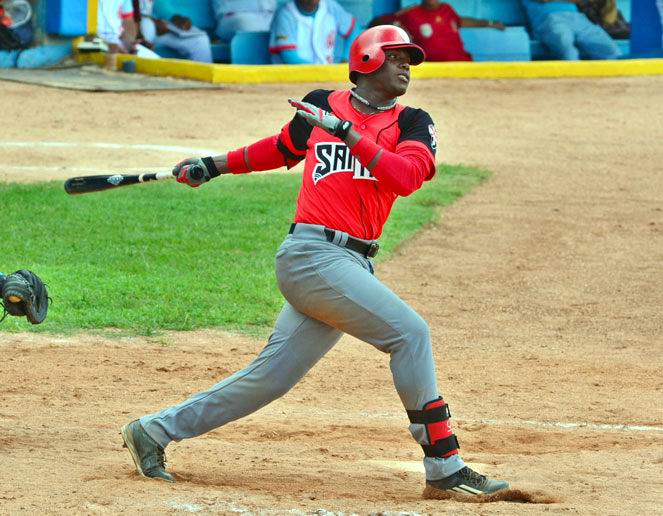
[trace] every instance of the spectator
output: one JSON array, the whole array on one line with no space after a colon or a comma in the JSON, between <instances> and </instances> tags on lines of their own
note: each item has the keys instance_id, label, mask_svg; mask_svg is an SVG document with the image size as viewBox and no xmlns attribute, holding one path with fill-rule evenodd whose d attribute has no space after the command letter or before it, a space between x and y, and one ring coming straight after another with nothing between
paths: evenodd
<instances>
[{"instance_id":1,"label":"spectator","mask_svg":"<svg viewBox=\"0 0 663 516\"><path fill-rule=\"evenodd\" d=\"M459 31L460 27L485 27L503 30L505 28L503 23L499 21L478 19L459 16L451 5L434 0L422 0L420 5L404 9L392 15L388 15L380 18L377 23L393 23L402 27L408 32L415 43L424 49L427 61L471 61L472 57L465 49Z\"/></svg>"},{"instance_id":2,"label":"spectator","mask_svg":"<svg viewBox=\"0 0 663 516\"><path fill-rule=\"evenodd\" d=\"M98 35L107 45L109 54L126 53L135 54L139 57L152 58L159 58L158 54L137 42L138 32L138 24L134 21L133 0L98 0Z\"/></svg>"},{"instance_id":3,"label":"spectator","mask_svg":"<svg viewBox=\"0 0 663 516\"><path fill-rule=\"evenodd\" d=\"M522 0L533 36L540 40L548 49L555 58L566 60L577 60L581 58L596 59L615 59L620 56L620 52L616 44L604 29L590 21L585 14L580 12L577 4L583 0Z\"/></svg>"},{"instance_id":4,"label":"spectator","mask_svg":"<svg viewBox=\"0 0 663 516\"><path fill-rule=\"evenodd\" d=\"M32 47L34 36L32 9L31 4L26 0L0 0L0 68L38 68L54 66L71 56L71 42L55 45L44 45Z\"/></svg>"},{"instance_id":5,"label":"spectator","mask_svg":"<svg viewBox=\"0 0 663 516\"><path fill-rule=\"evenodd\" d=\"M355 18L341 7L335 0L290 0L278 9L272 22L269 49L274 64L329 64L335 61L336 34L346 40L341 61L347 61L349 46L359 32Z\"/></svg>"},{"instance_id":6,"label":"spectator","mask_svg":"<svg viewBox=\"0 0 663 516\"><path fill-rule=\"evenodd\" d=\"M193 26L191 20L187 17L179 15L173 15L170 21L153 17L154 0L140 0L140 29L145 42L159 54L159 47L174 51L180 58L209 63L213 62L209 36L205 31Z\"/></svg>"},{"instance_id":7,"label":"spectator","mask_svg":"<svg viewBox=\"0 0 663 516\"><path fill-rule=\"evenodd\" d=\"M614 39L628 39L630 35L630 27L617 7L615 0L582 0L578 5L579 9L594 23L599 25Z\"/></svg>"},{"instance_id":8,"label":"spectator","mask_svg":"<svg viewBox=\"0 0 663 516\"><path fill-rule=\"evenodd\" d=\"M265 32L269 31L276 8L277 0L212 0L212 6L216 20L215 34L222 40L229 43L236 32Z\"/></svg>"},{"instance_id":9,"label":"spectator","mask_svg":"<svg viewBox=\"0 0 663 516\"><path fill-rule=\"evenodd\" d=\"M34 32L32 21L32 8L30 3L26 0L0 0L0 25L4 35L2 40L4 43L3 47L16 46L16 48L25 48L29 47L33 40Z\"/></svg>"}]
</instances>

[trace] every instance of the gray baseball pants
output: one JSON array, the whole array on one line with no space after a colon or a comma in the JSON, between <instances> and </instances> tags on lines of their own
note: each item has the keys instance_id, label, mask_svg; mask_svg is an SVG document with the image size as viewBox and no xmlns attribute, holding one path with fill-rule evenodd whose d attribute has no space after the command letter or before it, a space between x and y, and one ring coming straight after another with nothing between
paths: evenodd
<instances>
[{"instance_id":1,"label":"gray baseball pants","mask_svg":"<svg viewBox=\"0 0 663 516\"><path fill-rule=\"evenodd\" d=\"M252 363L207 390L194 395L186 401L139 419L147 433L164 448L171 442L194 437L248 415L287 393L338 341L343 333L347 333L390 355L390 365L394 384L406 410L421 410L426 403L437 398L438 394L428 326L417 313L375 277L371 260L344 247L348 234L337 231L334 242L327 241L322 225L297 224L293 233L286 238L276 254L276 270L279 287L287 301L280 314L266 346ZM429 481L444 478L465 467L462 459L456 454L448 458L424 457L426 477ZM419 444L429 444L424 424L410 424L410 432Z\"/></svg>"}]
</instances>

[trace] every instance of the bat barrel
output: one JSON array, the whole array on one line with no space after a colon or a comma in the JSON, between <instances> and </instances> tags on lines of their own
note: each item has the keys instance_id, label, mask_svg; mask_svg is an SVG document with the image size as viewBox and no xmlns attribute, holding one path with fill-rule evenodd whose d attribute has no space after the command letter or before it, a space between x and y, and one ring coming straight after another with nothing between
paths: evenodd
<instances>
[{"instance_id":1,"label":"bat barrel","mask_svg":"<svg viewBox=\"0 0 663 516\"><path fill-rule=\"evenodd\" d=\"M124 175L120 174L108 175L97 175L73 177L66 180L64 184L64 189L68 194L73 195L103 191L123 186L155 180L170 179L175 177L169 172L157 172L155 173L146 173L135 175Z\"/></svg>"}]
</instances>

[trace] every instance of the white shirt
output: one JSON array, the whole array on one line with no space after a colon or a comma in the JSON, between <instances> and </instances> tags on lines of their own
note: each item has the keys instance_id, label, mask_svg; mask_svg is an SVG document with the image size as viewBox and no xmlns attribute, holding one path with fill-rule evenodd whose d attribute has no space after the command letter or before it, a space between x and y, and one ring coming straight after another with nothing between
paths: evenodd
<instances>
[{"instance_id":1,"label":"white shirt","mask_svg":"<svg viewBox=\"0 0 663 516\"><path fill-rule=\"evenodd\" d=\"M273 63L277 64L282 62L278 53L284 50L294 49L300 57L317 64L328 64L334 62L334 52L337 35L348 37L356 24L353 16L342 8L335 0L320 0L317 10L313 16L308 16L301 13L293 0L279 7L272 24L269 48Z\"/></svg>"},{"instance_id":2,"label":"white shirt","mask_svg":"<svg viewBox=\"0 0 663 516\"><path fill-rule=\"evenodd\" d=\"M98 23L97 28L98 36L102 38L105 42L123 47L120 37L123 31L122 20L132 18L133 16L133 5L132 0L98 0Z\"/></svg>"},{"instance_id":3,"label":"white shirt","mask_svg":"<svg viewBox=\"0 0 663 516\"><path fill-rule=\"evenodd\" d=\"M239 13L253 13L257 14L268 13L270 17L271 17L276 9L277 0L212 0L212 5L215 16L219 17L223 15Z\"/></svg>"}]
</instances>

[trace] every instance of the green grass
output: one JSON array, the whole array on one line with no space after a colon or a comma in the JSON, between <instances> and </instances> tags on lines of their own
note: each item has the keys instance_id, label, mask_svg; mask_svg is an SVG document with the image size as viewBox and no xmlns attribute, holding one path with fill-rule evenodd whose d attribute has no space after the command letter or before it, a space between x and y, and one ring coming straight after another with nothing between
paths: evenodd
<instances>
[{"instance_id":1,"label":"green grass","mask_svg":"<svg viewBox=\"0 0 663 516\"><path fill-rule=\"evenodd\" d=\"M162 330L186 330L215 327L263 335L268 331L283 303L274 276L274 254L289 227L301 178L299 174L256 175L227 177L196 190L169 182L123 188L115 191L71 197L64 193L61 181L31 185L0 183L0 197L5 220L0 226L0 271L8 273L20 268L32 269L47 282L53 302L46 323L33 327L23 319L8 317L0 328L4 331L43 331L67 333L83 330L106 331L110 329L131 334L153 334ZM412 196L397 201L381 242L381 260L421 227L437 220L440 207L451 203L489 175L486 171L462 166L446 166L436 178Z\"/></svg>"}]
</instances>

